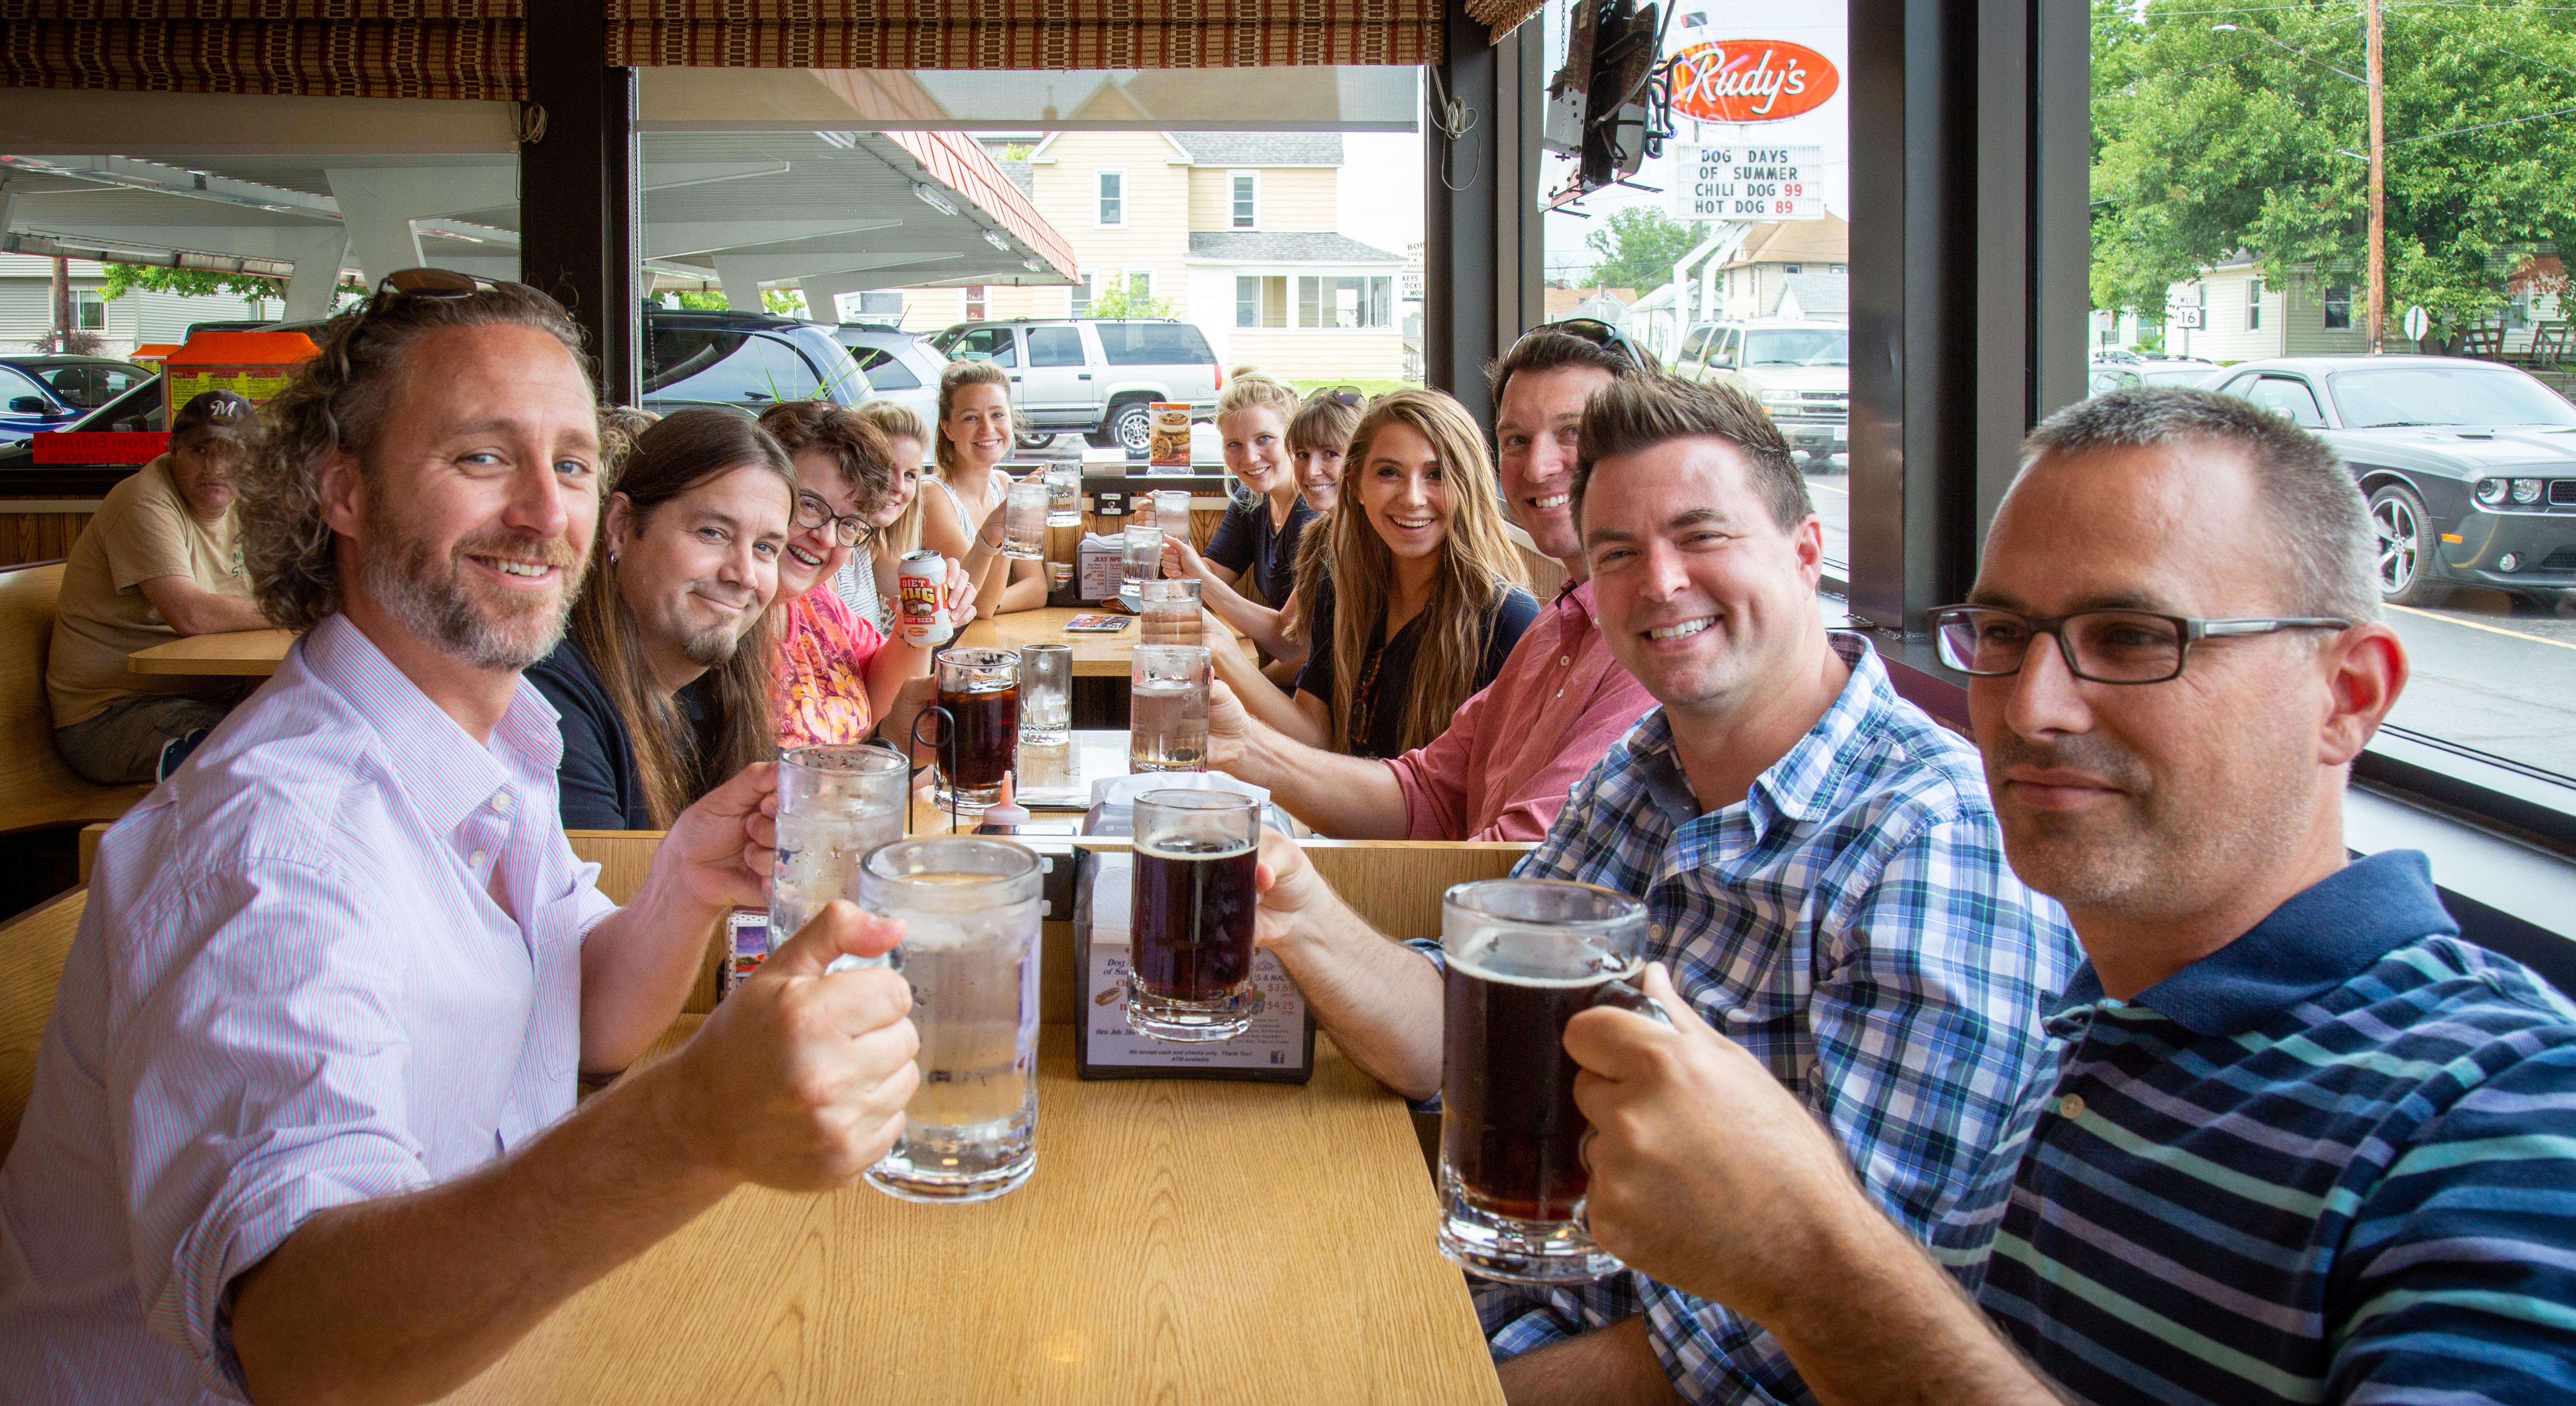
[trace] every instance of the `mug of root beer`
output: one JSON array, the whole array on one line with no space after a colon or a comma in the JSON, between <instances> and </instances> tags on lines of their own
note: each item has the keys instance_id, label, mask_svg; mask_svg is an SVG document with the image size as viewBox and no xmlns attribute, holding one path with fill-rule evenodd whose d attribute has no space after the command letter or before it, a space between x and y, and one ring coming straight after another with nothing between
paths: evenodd
<instances>
[{"instance_id":1,"label":"mug of root beer","mask_svg":"<svg viewBox=\"0 0 2576 1406\"><path fill-rule=\"evenodd\" d=\"M1573 1015L1596 1004L1615 1004L1665 1021L1665 1015L1634 983L1643 969L1648 919L1644 903L1609 889L1560 880L1498 879L1455 885L1443 894L1444 1048L1439 1247L1445 1256L1478 1277L1527 1284L1572 1284L1599 1280L1625 1267L1593 1240L1583 1220L1588 1178L1582 1144L1590 1126L1572 1098L1577 1066L1563 1049L1563 1031Z\"/></svg>"},{"instance_id":2,"label":"mug of root beer","mask_svg":"<svg viewBox=\"0 0 2576 1406\"><path fill-rule=\"evenodd\" d=\"M1004 777L1016 767L1020 727L1019 658L1014 650L950 648L936 655L934 675L942 733L934 747L937 764L937 801L944 808L977 814L996 801Z\"/></svg>"},{"instance_id":3,"label":"mug of root beer","mask_svg":"<svg viewBox=\"0 0 2576 1406\"><path fill-rule=\"evenodd\" d=\"M933 648L948 643L953 634L943 598L946 581L946 560L937 550L921 549L901 556L898 568L898 630L906 644Z\"/></svg>"}]
</instances>

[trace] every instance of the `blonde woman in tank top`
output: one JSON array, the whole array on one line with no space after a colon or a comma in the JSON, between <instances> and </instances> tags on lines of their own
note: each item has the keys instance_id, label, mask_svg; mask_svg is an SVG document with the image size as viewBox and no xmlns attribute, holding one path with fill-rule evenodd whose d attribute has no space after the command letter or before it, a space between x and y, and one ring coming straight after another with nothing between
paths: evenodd
<instances>
[{"instance_id":1,"label":"blonde woman in tank top","mask_svg":"<svg viewBox=\"0 0 2576 1406\"><path fill-rule=\"evenodd\" d=\"M1009 560L1002 555L1003 511L1010 479L998 466L1015 441L1006 373L988 362L962 361L951 363L941 377L934 451L941 476L921 483L921 545L958 559L976 588L979 617L1040 607L1045 604L1046 584L1040 563Z\"/></svg>"}]
</instances>

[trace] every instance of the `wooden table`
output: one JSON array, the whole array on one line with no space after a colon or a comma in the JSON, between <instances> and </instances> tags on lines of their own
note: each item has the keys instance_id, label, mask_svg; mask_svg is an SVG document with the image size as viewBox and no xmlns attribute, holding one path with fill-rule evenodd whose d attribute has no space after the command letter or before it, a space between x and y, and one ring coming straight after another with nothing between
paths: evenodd
<instances>
[{"instance_id":1,"label":"wooden table","mask_svg":"<svg viewBox=\"0 0 2576 1406\"><path fill-rule=\"evenodd\" d=\"M1067 633L1062 626L1077 614L1102 612L1049 607L977 621L959 633L957 644L1015 649L1031 644L1062 643L1073 647L1073 671L1076 676L1126 678L1130 671L1129 655L1140 634L1141 621L1114 633ZM129 669L141 674L255 676L273 675L294 639L292 631L269 629L184 637L129 654Z\"/></svg>"},{"instance_id":2,"label":"wooden table","mask_svg":"<svg viewBox=\"0 0 2576 1406\"><path fill-rule=\"evenodd\" d=\"M1318 1038L1316 1077L1305 1087L1186 1081L1077 1081L1069 1025L1042 1026L1037 1171L1021 1189L982 1206L926 1206L899 1202L863 1185L816 1197L743 1188L682 1231L579 1294L452 1400L460 1403L769 1401L827 1403L1499 1403L1502 1399L1462 1276L1436 1253L1436 1199L1403 1103Z\"/></svg>"},{"instance_id":3,"label":"wooden table","mask_svg":"<svg viewBox=\"0 0 2576 1406\"><path fill-rule=\"evenodd\" d=\"M274 673L296 637L294 633L280 628L188 636L129 654L129 671L140 674L267 677Z\"/></svg>"},{"instance_id":4,"label":"wooden table","mask_svg":"<svg viewBox=\"0 0 2576 1406\"><path fill-rule=\"evenodd\" d=\"M1036 644L1065 644L1071 646L1074 676L1128 678L1131 670L1130 653L1141 637L1142 621L1132 616L1126 629L1102 633L1072 633L1063 629L1065 622L1081 614L1120 613L1113 607L1094 606L1077 609L1049 607L1007 614L976 622L959 633L956 643L962 646L1017 649ZM1217 618L1211 614L1203 614L1203 621Z\"/></svg>"}]
</instances>

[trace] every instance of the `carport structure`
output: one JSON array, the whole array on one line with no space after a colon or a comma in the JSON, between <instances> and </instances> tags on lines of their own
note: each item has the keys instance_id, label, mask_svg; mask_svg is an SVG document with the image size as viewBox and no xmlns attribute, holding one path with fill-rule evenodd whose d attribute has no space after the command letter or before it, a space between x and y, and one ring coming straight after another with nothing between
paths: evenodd
<instances>
[{"instance_id":1,"label":"carport structure","mask_svg":"<svg viewBox=\"0 0 2576 1406\"><path fill-rule=\"evenodd\" d=\"M225 143L173 133L154 145L111 153L21 149L0 156L8 250L226 269L286 278L289 320L324 316L343 269L368 282L395 268L433 265L505 280L522 276L522 164L507 130L457 133L458 152L391 152L373 140L304 132L297 123L294 154L224 151ZM1076 282L1075 255L974 141L956 132L653 133L640 140L640 261L645 271L721 283L734 307L759 308L761 287L794 284L827 321L837 295L880 286ZM258 99L292 119L296 98Z\"/></svg>"}]
</instances>

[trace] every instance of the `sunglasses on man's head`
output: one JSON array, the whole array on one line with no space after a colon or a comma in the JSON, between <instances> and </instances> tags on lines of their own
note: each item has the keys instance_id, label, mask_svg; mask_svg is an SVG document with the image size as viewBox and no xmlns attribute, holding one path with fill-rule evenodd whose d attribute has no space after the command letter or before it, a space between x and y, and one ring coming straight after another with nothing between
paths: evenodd
<instances>
[{"instance_id":1,"label":"sunglasses on man's head","mask_svg":"<svg viewBox=\"0 0 2576 1406\"><path fill-rule=\"evenodd\" d=\"M1616 328L1598 319L1574 318L1539 325L1528 330L1513 345L1544 333L1560 333L1577 338L1628 357L1632 364L1637 364L1637 354L1623 334Z\"/></svg>"},{"instance_id":2,"label":"sunglasses on man's head","mask_svg":"<svg viewBox=\"0 0 2576 1406\"><path fill-rule=\"evenodd\" d=\"M497 280L447 269L421 267L394 271L384 276L376 286L376 293L435 299L450 299L471 297L485 291L506 287L532 291L527 285Z\"/></svg>"}]
</instances>

